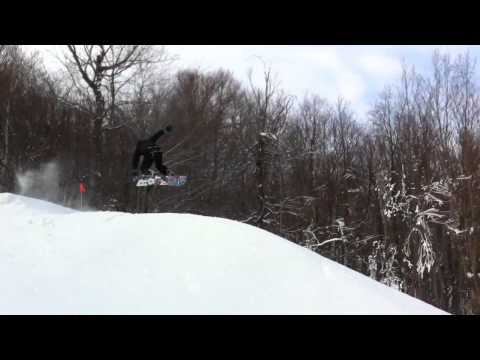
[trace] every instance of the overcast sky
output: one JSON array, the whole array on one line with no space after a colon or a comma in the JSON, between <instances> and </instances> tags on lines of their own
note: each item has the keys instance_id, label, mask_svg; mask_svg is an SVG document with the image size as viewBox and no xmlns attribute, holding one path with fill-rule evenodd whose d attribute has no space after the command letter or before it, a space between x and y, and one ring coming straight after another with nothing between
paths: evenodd
<instances>
[{"instance_id":1,"label":"overcast sky","mask_svg":"<svg viewBox=\"0 0 480 360\"><path fill-rule=\"evenodd\" d=\"M431 57L435 48L456 55L467 51L476 58L480 55L480 46L452 45L446 46L414 45L416 46L382 45L357 46L283 45L167 45L166 50L173 55L178 55L179 59L174 65L180 68L185 67L195 67L205 70L214 70L220 68L231 70L238 79L244 82L248 82L248 70L253 69L254 80L259 81L263 66L261 59L271 67L281 86L286 92L300 98L308 92L334 101L340 96L348 100L359 118L365 118L366 113L371 106L376 96L387 84L395 82L400 76L403 61L409 65L413 65L420 73L428 73L430 69ZM39 50L44 56L47 67L54 68L57 61L49 54L58 51L61 46L37 45L26 48Z\"/></svg>"}]
</instances>

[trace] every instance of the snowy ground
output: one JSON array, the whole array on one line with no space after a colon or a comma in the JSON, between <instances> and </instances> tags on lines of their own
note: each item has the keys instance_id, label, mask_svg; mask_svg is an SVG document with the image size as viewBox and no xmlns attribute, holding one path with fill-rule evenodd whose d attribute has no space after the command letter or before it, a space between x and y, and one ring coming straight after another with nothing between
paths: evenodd
<instances>
[{"instance_id":1,"label":"snowy ground","mask_svg":"<svg viewBox=\"0 0 480 360\"><path fill-rule=\"evenodd\" d=\"M369 278L277 236L257 228L230 220L184 214L133 214L114 212L79 212L42 201L3 192L0 196L0 314L446 314L441 310L381 284Z\"/></svg>"}]
</instances>

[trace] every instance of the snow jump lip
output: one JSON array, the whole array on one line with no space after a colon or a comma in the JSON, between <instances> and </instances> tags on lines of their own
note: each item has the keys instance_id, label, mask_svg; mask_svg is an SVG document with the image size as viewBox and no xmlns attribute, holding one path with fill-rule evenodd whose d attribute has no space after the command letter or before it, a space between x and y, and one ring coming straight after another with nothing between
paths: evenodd
<instances>
[{"instance_id":1,"label":"snow jump lip","mask_svg":"<svg viewBox=\"0 0 480 360\"><path fill-rule=\"evenodd\" d=\"M0 194L0 273L10 274L0 278L0 313L19 314L334 314L447 314L439 309L399 292L276 235L249 225L226 219L188 214L133 214L117 212L79 212L44 201L11 194ZM60 216L67 213L72 216Z\"/></svg>"}]
</instances>

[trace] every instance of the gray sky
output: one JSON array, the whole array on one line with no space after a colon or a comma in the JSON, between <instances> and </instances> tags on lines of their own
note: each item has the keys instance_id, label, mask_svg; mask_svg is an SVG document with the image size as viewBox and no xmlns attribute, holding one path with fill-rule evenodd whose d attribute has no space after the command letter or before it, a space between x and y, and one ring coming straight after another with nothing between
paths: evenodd
<instances>
[{"instance_id":1,"label":"gray sky","mask_svg":"<svg viewBox=\"0 0 480 360\"><path fill-rule=\"evenodd\" d=\"M445 46L415 45L389 45L347 46L299 45L165 45L167 51L173 55L178 55L179 59L174 66L179 68L188 67L196 67L204 70L227 69L233 72L236 78L246 83L248 79L248 70L252 68L254 81L260 83L263 66L261 59L271 67L282 89L300 99L307 93L316 94L333 102L340 96L348 100L359 118L365 118L366 113L373 103L377 94L388 84L395 82L400 77L403 60L407 65L414 65L417 70L423 74L428 74L430 70L431 57L435 48L456 55L468 51L476 58L480 53L480 46L449 45ZM50 53L59 51L62 46L38 45L25 47L30 50L37 49L44 55L46 66L54 69L57 61Z\"/></svg>"}]
</instances>

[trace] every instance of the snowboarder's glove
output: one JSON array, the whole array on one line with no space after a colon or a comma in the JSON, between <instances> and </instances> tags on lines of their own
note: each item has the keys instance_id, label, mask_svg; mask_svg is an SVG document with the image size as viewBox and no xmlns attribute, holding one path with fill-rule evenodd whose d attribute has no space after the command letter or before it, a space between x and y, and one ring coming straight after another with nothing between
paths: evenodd
<instances>
[{"instance_id":1,"label":"snowboarder's glove","mask_svg":"<svg viewBox=\"0 0 480 360\"><path fill-rule=\"evenodd\" d=\"M172 125L167 125L165 129L166 134L167 133L171 133L173 130L173 129Z\"/></svg>"}]
</instances>

